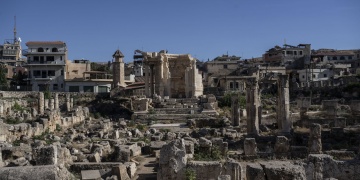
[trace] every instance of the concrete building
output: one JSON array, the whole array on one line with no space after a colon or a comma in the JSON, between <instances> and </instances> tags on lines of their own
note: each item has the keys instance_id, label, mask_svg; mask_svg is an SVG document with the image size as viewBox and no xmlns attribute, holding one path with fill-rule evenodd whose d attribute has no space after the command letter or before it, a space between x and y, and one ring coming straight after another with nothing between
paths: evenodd
<instances>
[{"instance_id":1,"label":"concrete building","mask_svg":"<svg viewBox=\"0 0 360 180\"><path fill-rule=\"evenodd\" d=\"M24 54L27 58L27 62L28 74L29 85L31 85L33 91L43 91L47 89L51 91L64 91L64 79L66 79L66 74L64 74L64 69L66 64L67 56L67 47L65 43L61 41L30 41L25 44L29 49L24 50Z\"/></svg>"},{"instance_id":2,"label":"concrete building","mask_svg":"<svg viewBox=\"0 0 360 180\"><path fill-rule=\"evenodd\" d=\"M286 67L299 69L303 68L306 63L310 61L311 49L311 45L309 44L300 44L297 46L293 46L285 44L284 43L283 47L277 46L268 50L264 55L263 53L263 61L271 66L284 66Z\"/></svg>"},{"instance_id":3,"label":"concrete building","mask_svg":"<svg viewBox=\"0 0 360 180\"><path fill-rule=\"evenodd\" d=\"M143 55L139 52L135 51L135 53L133 57L134 61L133 59L134 67L133 65L133 70L135 77L138 77L145 76L144 71L143 63L144 59Z\"/></svg>"},{"instance_id":4,"label":"concrete building","mask_svg":"<svg viewBox=\"0 0 360 180\"><path fill-rule=\"evenodd\" d=\"M85 92L102 93L106 93L110 92L111 86L113 81L112 76L111 74L107 74L106 72L98 71L87 71L82 73L82 78L65 79L65 83L66 84L65 89L66 92L81 92L81 93Z\"/></svg>"},{"instance_id":5,"label":"concrete building","mask_svg":"<svg viewBox=\"0 0 360 180\"><path fill-rule=\"evenodd\" d=\"M74 79L78 78L82 79L84 75L83 76L84 72L92 71L91 70L91 65L90 60L85 60L81 59L83 60L74 60L71 62L70 60L66 60L66 65L65 69L66 73L66 79Z\"/></svg>"}]
</instances>

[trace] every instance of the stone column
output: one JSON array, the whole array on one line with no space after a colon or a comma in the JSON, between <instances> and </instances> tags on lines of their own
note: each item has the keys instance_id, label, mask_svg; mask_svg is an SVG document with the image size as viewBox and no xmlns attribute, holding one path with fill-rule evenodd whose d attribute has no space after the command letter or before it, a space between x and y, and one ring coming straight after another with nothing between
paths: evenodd
<instances>
[{"instance_id":1,"label":"stone column","mask_svg":"<svg viewBox=\"0 0 360 180\"><path fill-rule=\"evenodd\" d=\"M235 126L240 126L240 114L239 99L238 94L231 96L232 103L231 106L232 111L231 112L232 125Z\"/></svg>"},{"instance_id":2,"label":"stone column","mask_svg":"<svg viewBox=\"0 0 360 180\"><path fill-rule=\"evenodd\" d=\"M66 110L69 111L71 110L70 101L70 94L66 94Z\"/></svg>"},{"instance_id":3,"label":"stone column","mask_svg":"<svg viewBox=\"0 0 360 180\"><path fill-rule=\"evenodd\" d=\"M321 125L316 123L313 123L310 127L310 134L308 142L308 148L309 154L321 154L322 152L321 132Z\"/></svg>"},{"instance_id":4,"label":"stone column","mask_svg":"<svg viewBox=\"0 0 360 180\"><path fill-rule=\"evenodd\" d=\"M277 80L278 88L277 107L277 118L278 128L281 132L282 133L290 133L292 127L292 123L290 119L289 112L290 112L289 95L289 79L288 75L278 75L278 82Z\"/></svg>"},{"instance_id":5,"label":"stone column","mask_svg":"<svg viewBox=\"0 0 360 180\"><path fill-rule=\"evenodd\" d=\"M260 107L259 98L259 94L257 81L255 77L247 79L246 84L246 101L247 121L247 133L253 135L258 135L259 133L259 105Z\"/></svg>"},{"instance_id":6,"label":"stone column","mask_svg":"<svg viewBox=\"0 0 360 180\"><path fill-rule=\"evenodd\" d=\"M2 151L0 147L0 168L4 166L4 165L2 157Z\"/></svg>"},{"instance_id":7,"label":"stone column","mask_svg":"<svg viewBox=\"0 0 360 180\"><path fill-rule=\"evenodd\" d=\"M49 99L44 99L44 109L48 109L49 107Z\"/></svg>"},{"instance_id":8,"label":"stone column","mask_svg":"<svg viewBox=\"0 0 360 180\"><path fill-rule=\"evenodd\" d=\"M58 110L59 108L59 104L58 93L55 93L54 96L54 106L55 110Z\"/></svg>"},{"instance_id":9,"label":"stone column","mask_svg":"<svg viewBox=\"0 0 360 180\"><path fill-rule=\"evenodd\" d=\"M54 99L50 99L50 110L54 110L55 106L55 100Z\"/></svg>"},{"instance_id":10,"label":"stone column","mask_svg":"<svg viewBox=\"0 0 360 180\"><path fill-rule=\"evenodd\" d=\"M146 64L144 64L145 78L145 93L146 97L150 97L149 90L149 66Z\"/></svg>"},{"instance_id":11,"label":"stone column","mask_svg":"<svg viewBox=\"0 0 360 180\"><path fill-rule=\"evenodd\" d=\"M151 83L150 88L150 97L154 97L153 96L155 92L154 91L154 84L155 86L154 77L154 66L152 63L150 66L150 74L151 72L150 77L150 85Z\"/></svg>"},{"instance_id":12,"label":"stone column","mask_svg":"<svg viewBox=\"0 0 360 180\"><path fill-rule=\"evenodd\" d=\"M70 98L70 109L73 109L74 105L74 99L72 98Z\"/></svg>"},{"instance_id":13,"label":"stone column","mask_svg":"<svg viewBox=\"0 0 360 180\"><path fill-rule=\"evenodd\" d=\"M43 92L39 92L39 114L44 114L44 93Z\"/></svg>"}]
</instances>

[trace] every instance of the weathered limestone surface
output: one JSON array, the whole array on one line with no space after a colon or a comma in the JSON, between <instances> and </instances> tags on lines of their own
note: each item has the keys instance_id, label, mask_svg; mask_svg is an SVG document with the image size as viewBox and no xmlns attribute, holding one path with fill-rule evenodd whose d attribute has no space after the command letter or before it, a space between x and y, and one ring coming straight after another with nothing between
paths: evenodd
<instances>
[{"instance_id":1,"label":"weathered limestone surface","mask_svg":"<svg viewBox=\"0 0 360 180\"><path fill-rule=\"evenodd\" d=\"M263 180L267 179L265 177L265 173L261 165L257 163L251 163L246 166L246 180Z\"/></svg>"},{"instance_id":2,"label":"weathered limestone surface","mask_svg":"<svg viewBox=\"0 0 360 180\"><path fill-rule=\"evenodd\" d=\"M291 127L292 129L292 123L289 116L290 111L289 84L289 79L288 75L278 75L278 87L277 106L277 121L279 129L281 133L290 133Z\"/></svg>"},{"instance_id":3,"label":"weathered limestone surface","mask_svg":"<svg viewBox=\"0 0 360 180\"><path fill-rule=\"evenodd\" d=\"M156 52L141 52L144 57L145 81L145 93L147 97L151 97L156 94L162 97L168 96L171 98L182 98L186 97L189 98L202 95L203 91L203 87L201 73L200 75L196 66L196 60L188 54L167 54L166 51Z\"/></svg>"},{"instance_id":4,"label":"weathered limestone surface","mask_svg":"<svg viewBox=\"0 0 360 180\"><path fill-rule=\"evenodd\" d=\"M71 111L71 105L70 102L71 104L70 99L70 94L66 94L65 102L66 104L66 111Z\"/></svg>"},{"instance_id":5,"label":"weathered limestone surface","mask_svg":"<svg viewBox=\"0 0 360 180\"><path fill-rule=\"evenodd\" d=\"M277 180L281 179L288 180L302 180L306 179L306 175L304 167L300 165L296 165L289 162L279 161L271 161L269 162L262 162L260 163L263 168L266 175L267 180Z\"/></svg>"},{"instance_id":6,"label":"weathered limestone surface","mask_svg":"<svg viewBox=\"0 0 360 180\"><path fill-rule=\"evenodd\" d=\"M116 166L112 168L112 174L117 176L119 180L130 180L130 178L127 172L127 169L125 165L118 165L120 166Z\"/></svg>"},{"instance_id":7,"label":"weathered limestone surface","mask_svg":"<svg viewBox=\"0 0 360 180\"><path fill-rule=\"evenodd\" d=\"M132 106L134 111L137 112L147 112L149 110L149 106L151 102L151 99L147 98L138 98L140 99L136 99L132 101Z\"/></svg>"},{"instance_id":8,"label":"weathered limestone surface","mask_svg":"<svg viewBox=\"0 0 360 180\"><path fill-rule=\"evenodd\" d=\"M290 145L289 140L284 136L277 136L276 141L274 148L275 155L276 154L282 156L286 156L286 155L289 151Z\"/></svg>"},{"instance_id":9,"label":"weathered limestone surface","mask_svg":"<svg viewBox=\"0 0 360 180\"><path fill-rule=\"evenodd\" d=\"M182 139L177 139L163 146L160 151L159 166L158 172L157 175L157 179L160 180L177 179L179 180L184 179L185 168L187 163L186 150L185 145L185 141Z\"/></svg>"},{"instance_id":10,"label":"weathered limestone surface","mask_svg":"<svg viewBox=\"0 0 360 180\"><path fill-rule=\"evenodd\" d=\"M322 151L321 134L321 125L319 124L313 123L310 127L310 136L308 142L308 150L310 154L320 154Z\"/></svg>"},{"instance_id":11,"label":"weathered limestone surface","mask_svg":"<svg viewBox=\"0 0 360 180\"><path fill-rule=\"evenodd\" d=\"M259 95L259 89L257 79L258 78L254 77L246 80L246 102L247 122L247 132L248 134L257 135L259 134L259 122L261 114L261 109Z\"/></svg>"},{"instance_id":12,"label":"weathered limestone surface","mask_svg":"<svg viewBox=\"0 0 360 180\"><path fill-rule=\"evenodd\" d=\"M330 178L334 178L339 180L343 180L358 179L360 178L360 171L359 173L360 165L360 161L356 161L352 160L348 161L338 161L333 159L330 155L320 154L310 154L308 157L307 164L305 165L306 173L306 179L309 180L314 180Z\"/></svg>"},{"instance_id":13,"label":"weathered limestone surface","mask_svg":"<svg viewBox=\"0 0 360 180\"><path fill-rule=\"evenodd\" d=\"M231 112L232 125L235 126L239 126L240 124L240 109L239 98L237 94L236 94L231 97L232 102L231 107L232 111Z\"/></svg>"},{"instance_id":14,"label":"weathered limestone surface","mask_svg":"<svg viewBox=\"0 0 360 180\"><path fill-rule=\"evenodd\" d=\"M244 141L244 149L245 155L249 155L254 156L252 155L257 155L257 144L255 140L255 138L246 138Z\"/></svg>"},{"instance_id":15,"label":"weathered limestone surface","mask_svg":"<svg viewBox=\"0 0 360 180\"><path fill-rule=\"evenodd\" d=\"M39 112L38 110L39 114L44 114L44 93L43 92L39 92L39 106L38 104Z\"/></svg>"},{"instance_id":16,"label":"weathered limestone surface","mask_svg":"<svg viewBox=\"0 0 360 180\"><path fill-rule=\"evenodd\" d=\"M35 148L33 149L34 159L36 163L36 165L56 165L57 163L58 154L57 153L57 146L45 146L47 147L43 147Z\"/></svg>"},{"instance_id":17,"label":"weathered limestone surface","mask_svg":"<svg viewBox=\"0 0 360 180\"><path fill-rule=\"evenodd\" d=\"M58 110L59 108L59 95L60 94L56 93L54 95L54 106L55 110Z\"/></svg>"},{"instance_id":18,"label":"weathered limestone surface","mask_svg":"<svg viewBox=\"0 0 360 180\"><path fill-rule=\"evenodd\" d=\"M65 167L52 165L47 165L45 166L35 166L13 167L6 167L0 168L0 180L37 180L41 179L52 180L57 180L62 179L60 180L71 179L75 179L75 178Z\"/></svg>"}]
</instances>

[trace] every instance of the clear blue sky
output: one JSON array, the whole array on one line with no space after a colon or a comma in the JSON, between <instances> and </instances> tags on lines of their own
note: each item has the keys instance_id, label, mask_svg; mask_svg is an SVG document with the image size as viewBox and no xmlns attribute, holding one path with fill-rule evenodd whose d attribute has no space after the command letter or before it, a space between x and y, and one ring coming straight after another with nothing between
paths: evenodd
<instances>
[{"instance_id":1,"label":"clear blue sky","mask_svg":"<svg viewBox=\"0 0 360 180\"><path fill-rule=\"evenodd\" d=\"M236 55L244 58L259 57L267 50L276 45L282 45L285 38L287 44L296 45L300 43L312 43L312 49L326 48L343 49L360 49L360 0L354 0L261 0L129 0L63 0L59 1L39 0L0 0L0 41L13 37L14 14L17 18L17 31L22 40L23 49L26 49L25 42L30 41L44 41L57 40L66 41L68 48L69 60L85 58L94 61L109 61L114 51L118 48L124 53L126 62L131 61L134 50L139 49L146 51L159 51L166 48L170 53L188 53L201 60L211 59L223 54Z\"/></svg>"}]
</instances>

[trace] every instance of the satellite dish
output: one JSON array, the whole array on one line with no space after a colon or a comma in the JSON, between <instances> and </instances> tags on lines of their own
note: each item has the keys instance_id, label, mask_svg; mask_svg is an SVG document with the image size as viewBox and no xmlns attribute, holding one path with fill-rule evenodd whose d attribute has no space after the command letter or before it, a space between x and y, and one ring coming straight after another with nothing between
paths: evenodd
<instances>
[{"instance_id":1,"label":"satellite dish","mask_svg":"<svg viewBox=\"0 0 360 180\"><path fill-rule=\"evenodd\" d=\"M21 38L19 36L18 41L21 42Z\"/></svg>"}]
</instances>

